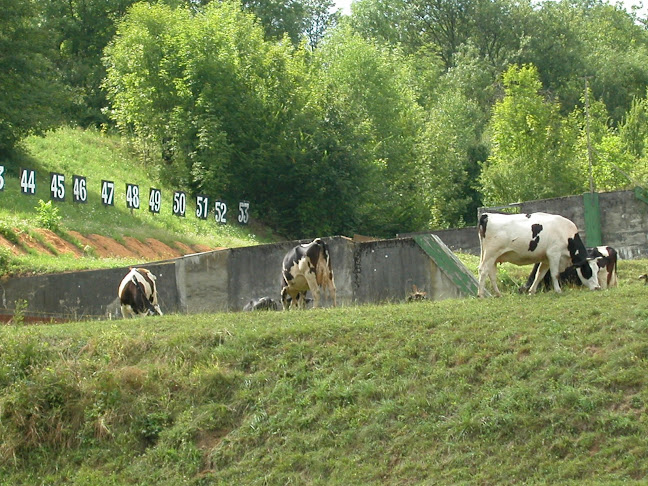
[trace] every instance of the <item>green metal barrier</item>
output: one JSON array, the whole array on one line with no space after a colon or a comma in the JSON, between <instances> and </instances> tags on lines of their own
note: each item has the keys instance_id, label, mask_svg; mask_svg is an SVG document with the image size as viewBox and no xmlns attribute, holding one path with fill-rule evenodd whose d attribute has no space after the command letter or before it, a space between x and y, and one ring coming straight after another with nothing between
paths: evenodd
<instances>
[{"instance_id":1,"label":"green metal barrier","mask_svg":"<svg viewBox=\"0 0 648 486\"><path fill-rule=\"evenodd\" d=\"M586 239L586 246L591 247L602 245L601 220L599 200L599 193L583 193L584 214Z\"/></svg>"},{"instance_id":2,"label":"green metal barrier","mask_svg":"<svg viewBox=\"0 0 648 486\"><path fill-rule=\"evenodd\" d=\"M634 189L634 193L636 198L641 201L647 204L648 204L648 192L647 190L640 186L636 186Z\"/></svg>"},{"instance_id":3,"label":"green metal barrier","mask_svg":"<svg viewBox=\"0 0 648 486\"><path fill-rule=\"evenodd\" d=\"M464 295L471 296L477 296L478 286L478 282L476 278L454 254L441 240L438 236L431 234L417 235L413 237L414 241L422 248L441 270L456 286ZM490 295L487 291L485 295Z\"/></svg>"}]
</instances>

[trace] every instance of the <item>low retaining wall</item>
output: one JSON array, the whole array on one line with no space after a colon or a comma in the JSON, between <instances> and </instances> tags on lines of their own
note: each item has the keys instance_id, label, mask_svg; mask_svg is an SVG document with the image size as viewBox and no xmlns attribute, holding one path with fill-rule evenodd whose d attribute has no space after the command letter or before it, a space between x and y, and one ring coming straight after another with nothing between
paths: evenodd
<instances>
[{"instance_id":1,"label":"low retaining wall","mask_svg":"<svg viewBox=\"0 0 648 486\"><path fill-rule=\"evenodd\" d=\"M633 191L616 191L605 193L599 193L600 221L602 244L616 248L622 259L648 258L648 204L638 199ZM576 224L583 239L588 246L592 246L587 241L587 234L585 222L585 207L582 195L531 201L493 208L480 208L479 213L505 210L522 213L543 212L561 215L571 220ZM426 232L439 236L449 248L455 251L479 255L480 249L476 226L464 228ZM405 237L422 233L410 233L399 235Z\"/></svg>"},{"instance_id":2,"label":"low retaining wall","mask_svg":"<svg viewBox=\"0 0 648 486\"><path fill-rule=\"evenodd\" d=\"M250 299L268 296L276 300L280 307L281 263L285 254L292 248L304 240L215 251L191 255L176 259L143 265L157 276L157 285L160 305L164 313L203 313L223 311L240 311ZM324 238L329 246L337 291L337 305L350 305L404 300L415 285L433 300L461 297L471 293L457 287L445 269L441 268L413 238L357 242L344 237ZM18 301L25 301L24 315L30 319L106 319L121 317L117 289L128 268L122 268L6 279L0 283L2 290L2 311L12 314ZM443 251L450 252L441 241L434 240L434 244Z\"/></svg>"}]
</instances>

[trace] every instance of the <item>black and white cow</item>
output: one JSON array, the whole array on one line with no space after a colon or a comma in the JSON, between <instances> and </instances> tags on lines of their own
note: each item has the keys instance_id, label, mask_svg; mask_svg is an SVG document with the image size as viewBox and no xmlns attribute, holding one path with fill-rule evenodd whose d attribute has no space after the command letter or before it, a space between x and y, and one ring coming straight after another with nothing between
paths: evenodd
<instances>
[{"instance_id":1,"label":"black and white cow","mask_svg":"<svg viewBox=\"0 0 648 486\"><path fill-rule=\"evenodd\" d=\"M334 306L336 305L336 291L328 247L322 239L318 238L309 243L297 246L290 250L285 256L282 263L282 280L281 297L284 310L291 308L305 308L306 292L310 290L313 297L313 308L319 307L320 301L320 289L327 290Z\"/></svg>"},{"instance_id":2,"label":"black and white cow","mask_svg":"<svg viewBox=\"0 0 648 486\"><path fill-rule=\"evenodd\" d=\"M618 256L617 252L614 248L607 246L600 246L587 249L588 258L596 260L598 269L597 275L599 284L602 290L618 286L617 266ZM583 285L574 267L571 266L561 272L558 278L560 285L581 286ZM521 293L528 291L534 280L539 264L536 263L528 278L526 283L519 289ZM552 286L551 273L547 272L538 288L542 290L550 290Z\"/></svg>"},{"instance_id":3,"label":"black and white cow","mask_svg":"<svg viewBox=\"0 0 648 486\"><path fill-rule=\"evenodd\" d=\"M497 263L508 262L518 265L540 264L534 280L529 289L529 293L533 294L547 272L551 271L553 287L556 292L561 292L557 276L569 266L574 266L582 283L591 290L601 289L597 278L598 268L596 261L588 259L586 249L579 235L576 225L568 219L561 216L547 213L513 214L484 213L480 218L478 229L481 251L479 270L479 284L478 295L484 298L486 278L490 279L495 295L501 295L496 283Z\"/></svg>"},{"instance_id":4,"label":"black and white cow","mask_svg":"<svg viewBox=\"0 0 648 486\"><path fill-rule=\"evenodd\" d=\"M244 306L243 311L271 310L278 310L278 306L276 302L270 297L265 296L258 299L252 299Z\"/></svg>"},{"instance_id":5,"label":"black and white cow","mask_svg":"<svg viewBox=\"0 0 648 486\"><path fill-rule=\"evenodd\" d=\"M163 315L159 306L155 280L157 278L151 272L144 268L131 268L129 273L124 277L119 286L118 293L120 301L122 314L124 318L141 315L154 314Z\"/></svg>"}]
</instances>

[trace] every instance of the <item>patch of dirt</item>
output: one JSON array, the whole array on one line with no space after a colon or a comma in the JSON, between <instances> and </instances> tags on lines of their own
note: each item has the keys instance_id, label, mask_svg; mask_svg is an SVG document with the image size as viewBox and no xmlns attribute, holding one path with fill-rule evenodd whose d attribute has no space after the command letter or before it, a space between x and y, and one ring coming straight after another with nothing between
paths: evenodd
<instances>
[{"instance_id":1,"label":"patch of dirt","mask_svg":"<svg viewBox=\"0 0 648 486\"><path fill-rule=\"evenodd\" d=\"M52 251L35 238L29 234L14 227L14 231L17 237L21 244L29 248L37 251L46 253L50 255L55 255ZM23 253L27 252L20 248Z\"/></svg>"},{"instance_id":2,"label":"patch of dirt","mask_svg":"<svg viewBox=\"0 0 648 486\"><path fill-rule=\"evenodd\" d=\"M53 232L49 230L45 229L37 230L45 240L53 247L54 247L59 254L63 253L67 253L79 256L83 256L83 251L77 247L73 244L63 239Z\"/></svg>"},{"instance_id":3,"label":"patch of dirt","mask_svg":"<svg viewBox=\"0 0 648 486\"><path fill-rule=\"evenodd\" d=\"M8 248L14 255L18 255L22 253L20 249L13 243L5 238L4 236L0 235L0 246L6 248Z\"/></svg>"},{"instance_id":4,"label":"patch of dirt","mask_svg":"<svg viewBox=\"0 0 648 486\"><path fill-rule=\"evenodd\" d=\"M205 245L188 245L177 241L170 246L156 239L147 238L144 242L132 237L123 237L123 243L103 235L91 234L84 235L75 231L69 231L70 235L80 242L85 248L81 249L51 231L43 229L36 230L47 244L19 229L15 229L15 233L22 245L48 255L55 255L48 245L55 249L58 254L68 253L78 256L91 255L101 258L140 258L146 261L153 261L174 258L185 255L223 248L212 248ZM5 247L17 255L27 253L23 248L0 236L0 247Z\"/></svg>"}]
</instances>

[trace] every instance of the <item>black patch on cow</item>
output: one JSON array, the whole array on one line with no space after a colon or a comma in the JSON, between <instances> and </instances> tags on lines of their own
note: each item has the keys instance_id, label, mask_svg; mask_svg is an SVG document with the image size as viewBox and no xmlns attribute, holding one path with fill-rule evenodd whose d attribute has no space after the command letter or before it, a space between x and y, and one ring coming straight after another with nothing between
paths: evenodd
<instances>
[{"instance_id":1,"label":"black patch on cow","mask_svg":"<svg viewBox=\"0 0 648 486\"><path fill-rule=\"evenodd\" d=\"M150 304L141 285L136 280L132 280L125 285L123 294L121 298L121 303L125 305L130 305L133 310L136 314L143 314L148 310L150 310Z\"/></svg>"},{"instance_id":2,"label":"black patch on cow","mask_svg":"<svg viewBox=\"0 0 648 486\"><path fill-rule=\"evenodd\" d=\"M319 259L325 256L323 254L323 249L319 242L322 240L316 239L314 245L309 246L306 252L306 255L310 261L309 270L310 273L315 273L316 269L315 268Z\"/></svg>"},{"instance_id":3,"label":"black patch on cow","mask_svg":"<svg viewBox=\"0 0 648 486\"><path fill-rule=\"evenodd\" d=\"M578 233L576 233L573 238L568 238L568 249L572 262L575 267L580 267L583 278L588 279L592 278L593 274L591 267L587 263L587 251Z\"/></svg>"},{"instance_id":4,"label":"black patch on cow","mask_svg":"<svg viewBox=\"0 0 648 486\"><path fill-rule=\"evenodd\" d=\"M534 224L531 226L532 232L532 240L530 241L528 250L531 252L535 251L538 245L540 240L540 236L539 235L542 230L543 230L543 226L540 224Z\"/></svg>"},{"instance_id":5,"label":"black patch on cow","mask_svg":"<svg viewBox=\"0 0 648 486\"><path fill-rule=\"evenodd\" d=\"M525 214L525 216L527 219L531 218L532 215L530 214Z\"/></svg>"},{"instance_id":6,"label":"black patch on cow","mask_svg":"<svg viewBox=\"0 0 648 486\"><path fill-rule=\"evenodd\" d=\"M481 238L485 237L488 220L488 214L484 214L480 217L479 222L479 234L483 237Z\"/></svg>"}]
</instances>

